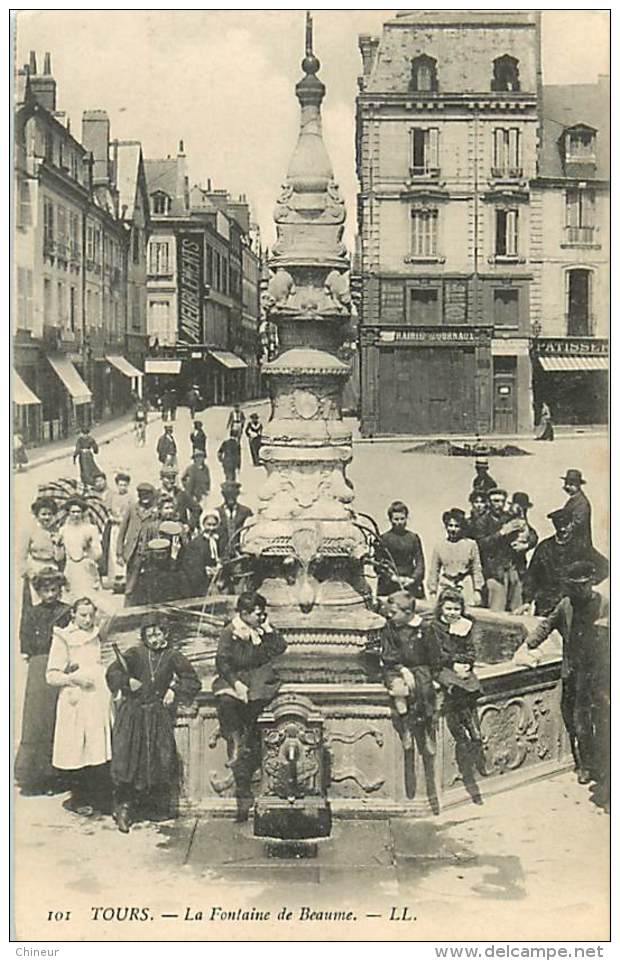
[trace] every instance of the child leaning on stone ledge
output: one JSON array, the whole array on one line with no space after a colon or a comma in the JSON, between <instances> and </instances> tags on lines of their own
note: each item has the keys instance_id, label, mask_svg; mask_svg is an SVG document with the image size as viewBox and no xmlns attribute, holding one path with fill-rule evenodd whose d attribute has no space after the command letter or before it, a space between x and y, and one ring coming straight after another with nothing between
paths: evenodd
<instances>
[{"instance_id":1,"label":"child leaning on stone ledge","mask_svg":"<svg viewBox=\"0 0 620 961\"><path fill-rule=\"evenodd\" d=\"M391 697L398 719L399 733L405 750L412 749L412 724L421 748L427 754L435 754L435 734L434 730L436 703L433 674L439 668L438 650L433 638L425 634L422 618L416 612L416 602L407 591L400 591L388 596L382 608L387 621L381 635L381 659L384 670L384 683Z\"/></svg>"}]
</instances>

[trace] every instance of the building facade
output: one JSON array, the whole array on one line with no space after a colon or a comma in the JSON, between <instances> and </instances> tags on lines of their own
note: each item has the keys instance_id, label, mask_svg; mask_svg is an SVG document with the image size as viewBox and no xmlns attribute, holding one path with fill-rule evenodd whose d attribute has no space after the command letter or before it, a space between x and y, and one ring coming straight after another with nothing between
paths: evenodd
<instances>
[{"instance_id":1,"label":"building facade","mask_svg":"<svg viewBox=\"0 0 620 961\"><path fill-rule=\"evenodd\" d=\"M147 288L150 355L146 362L147 388L151 399L155 400L168 388L174 388L180 401L193 385L197 385L207 404L220 404L259 396L260 379L257 375L256 347L258 323L258 281L260 269L260 248L253 243L249 208L244 197L233 201L225 190L212 190L211 185L190 187L182 141L176 157L145 162L154 234L149 242Z\"/></svg>"},{"instance_id":2,"label":"building facade","mask_svg":"<svg viewBox=\"0 0 620 961\"><path fill-rule=\"evenodd\" d=\"M51 57L46 54L43 74L38 74L35 53L18 76L15 136L14 375L14 412L16 426L30 443L67 436L78 427L126 409L141 383L140 360L146 348L146 319L143 301L131 292L145 268L145 249L136 249L142 262L129 264L129 245L135 221L146 237L150 225L140 146L134 144L132 174L125 174L122 192L132 194L131 209L119 205L119 177L125 162L110 154L109 121L104 111L88 111L84 114L81 141L72 136L69 119L56 109L56 82L51 74ZM129 301L134 305L131 336L128 331Z\"/></svg>"},{"instance_id":3,"label":"building facade","mask_svg":"<svg viewBox=\"0 0 620 961\"><path fill-rule=\"evenodd\" d=\"M545 151L541 149L545 99L541 74L539 16L536 12L490 11L411 11L385 23L381 38L359 37L363 68L357 102L358 220L362 298L360 322L362 434L380 433L513 433L530 431L541 402L540 372L546 337L568 336L565 302L578 303L585 270L589 272L591 316L604 314L606 242L575 248L574 239L587 236L571 228L569 244L563 203L567 189L597 193L600 218L604 218L605 178L594 176L581 186L565 172L557 179L560 156L556 142L553 179ZM557 101L553 88L545 88L552 112ZM568 416L566 404L556 403L559 418ZM575 206L566 217L579 218L584 207ZM563 88L565 102L571 101L571 87ZM592 125L584 115L573 122Z\"/></svg>"}]
</instances>

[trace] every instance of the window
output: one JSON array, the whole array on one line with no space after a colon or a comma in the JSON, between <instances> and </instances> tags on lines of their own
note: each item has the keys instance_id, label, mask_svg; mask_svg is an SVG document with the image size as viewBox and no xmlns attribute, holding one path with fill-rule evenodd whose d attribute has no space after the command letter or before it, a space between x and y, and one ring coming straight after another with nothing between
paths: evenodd
<instances>
[{"instance_id":1,"label":"window","mask_svg":"<svg viewBox=\"0 0 620 961\"><path fill-rule=\"evenodd\" d=\"M515 288L501 288L493 291L493 322L496 327L503 327L518 328L519 324L519 291Z\"/></svg>"},{"instance_id":2,"label":"window","mask_svg":"<svg viewBox=\"0 0 620 961\"><path fill-rule=\"evenodd\" d=\"M141 323L141 313L140 290L135 284L132 288L131 307L131 326L134 331L140 331L142 326Z\"/></svg>"},{"instance_id":3,"label":"window","mask_svg":"<svg viewBox=\"0 0 620 961\"><path fill-rule=\"evenodd\" d=\"M17 222L17 226L23 228L29 227L32 223L32 212L31 201L30 184L27 180L21 179L18 182L18 199Z\"/></svg>"},{"instance_id":4,"label":"window","mask_svg":"<svg viewBox=\"0 0 620 961\"><path fill-rule=\"evenodd\" d=\"M169 242L163 242L151 241L149 248L149 273L156 276L169 276L172 272L170 262L170 246Z\"/></svg>"},{"instance_id":5,"label":"window","mask_svg":"<svg viewBox=\"0 0 620 961\"><path fill-rule=\"evenodd\" d=\"M591 271L583 268L576 268L566 271L566 323L568 336L592 336L593 320L591 313Z\"/></svg>"},{"instance_id":6,"label":"window","mask_svg":"<svg viewBox=\"0 0 620 961\"><path fill-rule=\"evenodd\" d=\"M73 150L70 155L70 170L72 178L78 181L80 180L80 166L78 154Z\"/></svg>"},{"instance_id":7,"label":"window","mask_svg":"<svg viewBox=\"0 0 620 961\"><path fill-rule=\"evenodd\" d=\"M213 250L210 245L206 244L206 281L209 285L213 286Z\"/></svg>"},{"instance_id":8,"label":"window","mask_svg":"<svg viewBox=\"0 0 620 961\"><path fill-rule=\"evenodd\" d=\"M411 258L437 258L437 232L438 210L414 209L411 213L412 228L411 233Z\"/></svg>"},{"instance_id":9,"label":"window","mask_svg":"<svg viewBox=\"0 0 620 961\"><path fill-rule=\"evenodd\" d=\"M72 259L79 262L80 252L79 225L79 218L76 213L70 212L69 217L69 236L71 255Z\"/></svg>"},{"instance_id":10,"label":"window","mask_svg":"<svg viewBox=\"0 0 620 961\"><path fill-rule=\"evenodd\" d=\"M493 77L491 83L491 90L501 92L520 92L520 86L518 65L519 61L509 55L505 55L494 60L493 67Z\"/></svg>"},{"instance_id":11,"label":"window","mask_svg":"<svg viewBox=\"0 0 620 961\"><path fill-rule=\"evenodd\" d=\"M221 258L219 253L215 251L214 279L214 284L217 291L221 290L220 262Z\"/></svg>"},{"instance_id":12,"label":"window","mask_svg":"<svg viewBox=\"0 0 620 961\"><path fill-rule=\"evenodd\" d=\"M71 331L75 331L76 327L77 307L77 291L75 287L71 285L69 293L69 324Z\"/></svg>"},{"instance_id":13,"label":"window","mask_svg":"<svg viewBox=\"0 0 620 961\"><path fill-rule=\"evenodd\" d=\"M44 254L52 254L54 250L54 238L55 234L54 227L54 206L51 200L44 198L44 217L43 234Z\"/></svg>"},{"instance_id":14,"label":"window","mask_svg":"<svg viewBox=\"0 0 620 961\"><path fill-rule=\"evenodd\" d=\"M60 204L57 207L57 243L56 248L59 258L66 260L67 256L67 227L66 210L64 206Z\"/></svg>"},{"instance_id":15,"label":"window","mask_svg":"<svg viewBox=\"0 0 620 961\"><path fill-rule=\"evenodd\" d=\"M132 258L134 264L139 264L141 257L141 237L139 227L134 227L132 233Z\"/></svg>"},{"instance_id":16,"label":"window","mask_svg":"<svg viewBox=\"0 0 620 961\"><path fill-rule=\"evenodd\" d=\"M59 142L59 165L61 168L65 166L65 156L64 145L61 139Z\"/></svg>"},{"instance_id":17,"label":"window","mask_svg":"<svg viewBox=\"0 0 620 961\"><path fill-rule=\"evenodd\" d=\"M595 192L590 190L576 190L567 190L566 197L566 226L567 242L571 244L580 244L586 245L594 243L595 225Z\"/></svg>"},{"instance_id":18,"label":"window","mask_svg":"<svg viewBox=\"0 0 620 961\"><path fill-rule=\"evenodd\" d=\"M522 172L520 133L519 128L495 128L494 133L493 156L493 175L497 177L520 177Z\"/></svg>"},{"instance_id":19,"label":"window","mask_svg":"<svg viewBox=\"0 0 620 961\"><path fill-rule=\"evenodd\" d=\"M51 280L48 278L44 278L43 293L43 316L44 326L52 326L52 291Z\"/></svg>"},{"instance_id":20,"label":"window","mask_svg":"<svg viewBox=\"0 0 620 961\"><path fill-rule=\"evenodd\" d=\"M151 340L157 339L161 345L174 344L175 336L174 328L171 323L171 319L170 302L167 300L149 301L148 326L148 335Z\"/></svg>"},{"instance_id":21,"label":"window","mask_svg":"<svg viewBox=\"0 0 620 961\"><path fill-rule=\"evenodd\" d=\"M94 227L92 224L88 224L86 234L86 256L88 261L94 262Z\"/></svg>"},{"instance_id":22,"label":"window","mask_svg":"<svg viewBox=\"0 0 620 961\"><path fill-rule=\"evenodd\" d=\"M101 265L101 230L99 226L95 226L94 228L93 241L94 239L93 252L93 258L96 265Z\"/></svg>"},{"instance_id":23,"label":"window","mask_svg":"<svg viewBox=\"0 0 620 961\"><path fill-rule=\"evenodd\" d=\"M157 191L151 195L152 213L158 215L167 215L170 213L171 199L169 195L161 191Z\"/></svg>"},{"instance_id":24,"label":"window","mask_svg":"<svg viewBox=\"0 0 620 961\"><path fill-rule=\"evenodd\" d=\"M595 129L587 126L578 126L567 131L565 139L565 153L567 162L584 163L595 163L596 159L595 153L596 137L596 133Z\"/></svg>"},{"instance_id":25,"label":"window","mask_svg":"<svg viewBox=\"0 0 620 961\"><path fill-rule=\"evenodd\" d=\"M50 163L53 163L54 159L54 138L50 131L46 131L44 135L44 159Z\"/></svg>"},{"instance_id":26,"label":"window","mask_svg":"<svg viewBox=\"0 0 620 961\"><path fill-rule=\"evenodd\" d=\"M511 257L513 258L518 256L518 210L510 210L498 209L496 212L496 235L495 254L499 257Z\"/></svg>"},{"instance_id":27,"label":"window","mask_svg":"<svg viewBox=\"0 0 620 961\"><path fill-rule=\"evenodd\" d=\"M439 138L439 132L437 128L413 128L411 132L411 176L420 176L437 174L439 170L438 148Z\"/></svg>"},{"instance_id":28,"label":"window","mask_svg":"<svg viewBox=\"0 0 620 961\"><path fill-rule=\"evenodd\" d=\"M438 87L437 78L437 63L435 59L425 55L421 55L412 61L412 72L410 84L410 90L414 92L427 93L437 91Z\"/></svg>"},{"instance_id":29,"label":"window","mask_svg":"<svg viewBox=\"0 0 620 961\"><path fill-rule=\"evenodd\" d=\"M427 326L436 325L440 324L438 290L431 288L414 288L410 290L410 323L414 325Z\"/></svg>"}]
</instances>

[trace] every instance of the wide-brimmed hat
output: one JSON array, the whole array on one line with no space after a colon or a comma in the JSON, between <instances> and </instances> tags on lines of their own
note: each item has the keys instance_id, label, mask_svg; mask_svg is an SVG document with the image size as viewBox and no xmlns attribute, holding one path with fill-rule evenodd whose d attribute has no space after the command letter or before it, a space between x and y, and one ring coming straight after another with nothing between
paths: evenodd
<instances>
[{"instance_id":1,"label":"wide-brimmed hat","mask_svg":"<svg viewBox=\"0 0 620 961\"><path fill-rule=\"evenodd\" d=\"M565 510L563 507L554 511L550 512L547 516L551 521L556 530L567 525L571 522L572 516L569 511Z\"/></svg>"},{"instance_id":2,"label":"wide-brimmed hat","mask_svg":"<svg viewBox=\"0 0 620 961\"><path fill-rule=\"evenodd\" d=\"M51 566L47 566L42 568L32 576L31 583L37 591L44 586L53 585L64 586L67 582L63 574L58 569Z\"/></svg>"},{"instance_id":3,"label":"wide-brimmed hat","mask_svg":"<svg viewBox=\"0 0 620 961\"><path fill-rule=\"evenodd\" d=\"M586 481L583 477L581 471L577 469L568 469L565 474L561 479L567 483L576 484L580 486L586 483Z\"/></svg>"},{"instance_id":4,"label":"wide-brimmed hat","mask_svg":"<svg viewBox=\"0 0 620 961\"><path fill-rule=\"evenodd\" d=\"M533 503L530 501L529 496L526 492L520 491L515 491L512 496L512 502L517 504L524 509L529 509L533 507Z\"/></svg>"}]
</instances>

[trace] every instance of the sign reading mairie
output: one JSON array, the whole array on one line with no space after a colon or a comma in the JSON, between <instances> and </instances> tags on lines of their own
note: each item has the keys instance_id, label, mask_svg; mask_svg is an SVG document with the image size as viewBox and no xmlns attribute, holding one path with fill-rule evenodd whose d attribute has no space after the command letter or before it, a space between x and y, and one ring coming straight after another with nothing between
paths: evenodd
<instances>
[{"instance_id":1,"label":"sign reading mairie","mask_svg":"<svg viewBox=\"0 0 620 961\"><path fill-rule=\"evenodd\" d=\"M178 332L179 340L189 343L202 343L202 332L203 244L202 234L197 233L179 233L177 237L178 281Z\"/></svg>"}]
</instances>

